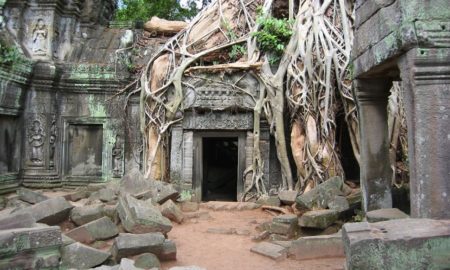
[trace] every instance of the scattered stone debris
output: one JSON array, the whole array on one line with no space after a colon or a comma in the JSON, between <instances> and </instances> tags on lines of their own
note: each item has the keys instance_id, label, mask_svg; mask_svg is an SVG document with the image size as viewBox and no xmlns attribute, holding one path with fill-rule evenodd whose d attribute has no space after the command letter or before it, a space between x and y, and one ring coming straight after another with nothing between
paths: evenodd
<instances>
[{"instance_id":1,"label":"scattered stone debris","mask_svg":"<svg viewBox=\"0 0 450 270\"><path fill-rule=\"evenodd\" d=\"M109 188L104 188L100 190L99 189L98 194L99 200L106 203L111 202L115 200L116 200L117 196L114 190L113 190Z\"/></svg>"},{"instance_id":2,"label":"scattered stone debris","mask_svg":"<svg viewBox=\"0 0 450 270\"><path fill-rule=\"evenodd\" d=\"M157 256L151 253L144 253L136 257L134 265L135 266L139 268L148 269L155 268L160 269L161 267L160 261L159 260Z\"/></svg>"},{"instance_id":3,"label":"scattered stone debris","mask_svg":"<svg viewBox=\"0 0 450 270\"><path fill-rule=\"evenodd\" d=\"M88 244L100 240L104 240L109 239L119 234L119 231L115 225L110 218L106 217L101 218L96 220L85 224L70 231L66 235L71 238L79 242Z\"/></svg>"},{"instance_id":4,"label":"scattered stone debris","mask_svg":"<svg viewBox=\"0 0 450 270\"><path fill-rule=\"evenodd\" d=\"M165 240L164 234L158 232L157 233L135 234L123 233L119 234L119 236L115 238L114 243L112 249L112 254L115 260L118 261L125 257L142 254L143 253L152 253L156 255L162 251Z\"/></svg>"},{"instance_id":5,"label":"scattered stone debris","mask_svg":"<svg viewBox=\"0 0 450 270\"><path fill-rule=\"evenodd\" d=\"M111 254L88 246L77 242L66 246L61 249L62 255L62 266L67 268L86 269L94 267L99 265L106 261L110 256Z\"/></svg>"},{"instance_id":6,"label":"scattered stone debris","mask_svg":"<svg viewBox=\"0 0 450 270\"><path fill-rule=\"evenodd\" d=\"M237 233L236 228L210 228L205 232L213 234L221 234L228 235L235 234Z\"/></svg>"},{"instance_id":7,"label":"scattered stone debris","mask_svg":"<svg viewBox=\"0 0 450 270\"><path fill-rule=\"evenodd\" d=\"M388 208L384 209L380 209L366 212L366 217L367 221L373 223L373 222L388 221L386 220L402 219L409 218L409 216L400 210L396 208Z\"/></svg>"},{"instance_id":8,"label":"scattered stone debris","mask_svg":"<svg viewBox=\"0 0 450 270\"><path fill-rule=\"evenodd\" d=\"M286 205L290 205L294 204L298 195L298 193L297 191L281 190L278 195L279 199L282 203Z\"/></svg>"},{"instance_id":9,"label":"scattered stone debris","mask_svg":"<svg viewBox=\"0 0 450 270\"><path fill-rule=\"evenodd\" d=\"M167 200L164 204L161 205L161 214L165 217L171 220L180 224L183 222L184 218L184 216L180 208L171 200Z\"/></svg>"},{"instance_id":10,"label":"scattered stone debris","mask_svg":"<svg viewBox=\"0 0 450 270\"><path fill-rule=\"evenodd\" d=\"M251 249L252 252L265 256L278 261L287 258L287 250L285 247L275 244L267 242L262 242L257 244L253 247Z\"/></svg>"},{"instance_id":11,"label":"scattered stone debris","mask_svg":"<svg viewBox=\"0 0 450 270\"><path fill-rule=\"evenodd\" d=\"M320 184L314 188L298 196L296 200L296 206L301 210L324 209L328 207L328 203L333 200L335 196L344 196L343 186L345 185L341 177L337 176L329 179Z\"/></svg>"},{"instance_id":12,"label":"scattered stone debris","mask_svg":"<svg viewBox=\"0 0 450 270\"><path fill-rule=\"evenodd\" d=\"M104 216L104 209L103 205L99 204L94 204L96 205L91 205L75 207L72 210L70 214L70 218L76 225L80 226L82 225L98 219Z\"/></svg>"},{"instance_id":13,"label":"scattered stone debris","mask_svg":"<svg viewBox=\"0 0 450 270\"><path fill-rule=\"evenodd\" d=\"M281 205L281 202L278 196L262 196L255 202L258 204L262 205L275 206L277 207Z\"/></svg>"},{"instance_id":14,"label":"scattered stone debris","mask_svg":"<svg viewBox=\"0 0 450 270\"><path fill-rule=\"evenodd\" d=\"M34 224L35 226L36 221L34 217L29 213L17 213L15 214L3 216L0 217L0 230L16 229L23 228L28 228L33 227Z\"/></svg>"},{"instance_id":15,"label":"scattered stone debris","mask_svg":"<svg viewBox=\"0 0 450 270\"><path fill-rule=\"evenodd\" d=\"M199 210L199 204L197 202L183 201L181 204L181 210L184 212L195 212Z\"/></svg>"}]
</instances>

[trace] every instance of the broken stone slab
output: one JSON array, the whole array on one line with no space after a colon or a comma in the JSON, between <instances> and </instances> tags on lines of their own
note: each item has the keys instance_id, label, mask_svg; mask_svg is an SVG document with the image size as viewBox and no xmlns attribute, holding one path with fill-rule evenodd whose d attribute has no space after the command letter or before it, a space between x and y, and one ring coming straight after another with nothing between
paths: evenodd
<instances>
[{"instance_id":1,"label":"broken stone slab","mask_svg":"<svg viewBox=\"0 0 450 270\"><path fill-rule=\"evenodd\" d=\"M324 209L328 206L328 202L336 196L342 196L343 194L342 187L343 189L343 183L342 178L337 176L338 177L333 177L325 181L309 191L300 195L296 199L296 207L301 210Z\"/></svg>"},{"instance_id":2,"label":"broken stone slab","mask_svg":"<svg viewBox=\"0 0 450 270\"><path fill-rule=\"evenodd\" d=\"M278 197L281 202L286 205L290 205L294 204L296 199L298 195L298 193L297 191L281 190L283 191L279 191Z\"/></svg>"},{"instance_id":3,"label":"broken stone slab","mask_svg":"<svg viewBox=\"0 0 450 270\"><path fill-rule=\"evenodd\" d=\"M313 210L315 211L310 211L305 213L300 217L299 221L299 225L302 227L312 228L325 229L334 223L338 218L338 212L333 210Z\"/></svg>"},{"instance_id":4,"label":"broken stone slab","mask_svg":"<svg viewBox=\"0 0 450 270\"><path fill-rule=\"evenodd\" d=\"M116 224L118 224L120 220L119 216L118 215L117 208L117 204L115 205L107 205L103 206L103 215L108 217Z\"/></svg>"},{"instance_id":5,"label":"broken stone slab","mask_svg":"<svg viewBox=\"0 0 450 270\"><path fill-rule=\"evenodd\" d=\"M296 233L298 229L298 219L297 215L291 214L283 214L285 215L280 215L273 218L269 229L270 233L275 234L286 236L288 237L286 238L293 238Z\"/></svg>"},{"instance_id":6,"label":"broken stone slab","mask_svg":"<svg viewBox=\"0 0 450 270\"><path fill-rule=\"evenodd\" d=\"M116 195L115 191L109 188L104 188L98 191L98 197L100 201L105 202L111 202L117 199L117 195Z\"/></svg>"},{"instance_id":7,"label":"broken stone slab","mask_svg":"<svg viewBox=\"0 0 450 270\"><path fill-rule=\"evenodd\" d=\"M262 195L264 196L260 196L256 202L257 204L264 205L275 206L277 207L281 205L281 202L278 196L272 196Z\"/></svg>"},{"instance_id":8,"label":"broken stone slab","mask_svg":"<svg viewBox=\"0 0 450 270\"><path fill-rule=\"evenodd\" d=\"M145 180L143 175L138 168L134 168L129 171L129 172L125 174L120 184L120 192L121 194L125 193L136 194L146 191L150 188L149 181Z\"/></svg>"},{"instance_id":9,"label":"broken stone slab","mask_svg":"<svg viewBox=\"0 0 450 270\"><path fill-rule=\"evenodd\" d=\"M110 253L92 248L86 245L76 242L66 246L61 249L62 257L61 264L64 269L68 269L72 268L79 269L86 269L98 266L104 262L110 257Z\"/></svg>"},{"instance_id":10,"label":"broken stone slab","mask_svg":"<svg viewBox=\"0 0 450 270\"><path fill-rule=\"evenodd\" d=\"M107 183L91 183L86 186L87 190L91 192L98 192L98 191L107 187Z\"/></svg>"},{"instance_id":11,"label":"broken stone slab","mask_svg":"<svg viewBox=\"0 0 450 270\"><path fill-rule=\"evenodd\" d=\"M11 208L13 209L12 212L16 212L20 210L21 209L31 206L33 204L20 200L18 195L15 195L8 198L7 197L6 208Z\"/></svg>"},{"instance_id":12,"label":"broken stone slab","mask_svg":"<svg viewBox=\"0 0 450 270\"><path fill-rule=\"evenodd\" d=\"M327 205L330 210L334 210L338 212L343 212L348 210L349 208L350 210L350 206L347 199L345 197L341 196L335 196L329 200Z\"/></svg>"},{"instance_id":13,"label":"broken stone slab","mask_svg":"<svg viewBox=\"0 0 450 270\"><path fill-rule=\"evenodd\" d=\"M104 209L103 205L99 204L94 204L96 205L79 206L72 209L70 214L70 218L76 225L80 226L82 225L98 219L104 216L105 216Z\"/></svg>"},{"instance_id":14,"label":"broken stone slab","mask_svg":"<svg viewBox=\"0 0 450 270\"><path fill-rule=\"evenodd\" d=\"M287 241L293 238L292 236L285 235L272 233L269 238L271 242L286 241Z\"/></svg>"},{"instance_id":15,"label":"broken stone slab","mask_svg":"<svg viewBox=\"0 0 450 270\"><path fill-rule=\"evenodd\" d=\"M342 234L346 257L346 266L348 270L363 269L425 269L448 269L450 265L450 220L410 219L393 220L374 223L365 222L344 224Z\"/></svg>"},{"instance_id":16,"label":"broken stone slab","mask_svg":"<svg viewBox=\"0 0 450 270\"><path fill-rule=\"evenodd\" d=\"M256 242L262 241L268 238L269 238L270 234L271 233L267 230L268 231L263 231L257 235L252 237L252 241L258 241Z\"/></svg>"},{"instance_id":17,"label":"broken stone slab","mask_svg":"<svg viewBox=\"0 0 450 270\"><path fill-rule=\"evenodd\" d=\"M24 213L20 214L14 214L0 217L0 230L16 229L21 228L29 228L33 227L36 223L36 221L33 216L29 213Z\"/></svg>"},{"instance_id":18,"label":"broken stone slab","mask_svg":"<svg viewBox=\"0 0 450 270\"><path fill-rule=\"evenodd\" d=\"M38 192L34 191L30 189L21 187L16 192L20 200L33 204L35 204L46 200L50 198Z\"/></svg>"},{"instance_id":19,"label":"broken stone slab","mask_svg":"<svg viewBox=\"0 0 450 270\"><path fill-rule=\"evenodd\" d=\"M402 219L409 218L409 216L400 210L396 208L387 208L383 209L380 209L366 212L366 217L367 221L373 223L373 222L388 221L386 220Z\"/></svg>"},{"instance_id":20,"label":"broken stone slab","mask_svg":"<svg viewBox=\"0 0 450 270\"><path fill-rule=\"evenodd\" d=\"M76 242L75 240L63 234L62 235L62 245L65 246L72 244Z\"/></svg>"},{"instance_id":21,"label":"broken stone slab","mask_svg":"<svg viewBox=\"0 0 450 270\"><path fill-rule=\"evenodd\" d=\"M136 257L134 264L134 266L135 266L139 268L148 269L155 268L159 269L161 268L161 264L157 256L151 253L145 253Z\"/></svg>"},{"instance_id":22,"label":"broken stone slab","mask_svg":"<svg viewBox=\"0 0 450 270\"><path fill-rule=\"evenodd\" d=\"M55 197L57 198L52 198L41 202L36 204L17 211L17 213L29 213L35 218L36 222L44 223L48 225L55 225L67 219L69 215L70 211L74 206L73 206L62 197Z\"/></svg>"},{"instance_id":23,"label":"broken stone slab","mask_svg":"<svg viewBox=\"0 0 450 270\"><path fill-rule=\"evenodd\" d=\"M118 237L115 238L114 243L112 247L112 253L115 260L118 261L122 258L130 256L138 255L144 253L152 253L156 255L162 252L165 239L164 235L158 232L157 233L135 234L124 233L120 233Z\"/></svg>"},{"instance_id":24,"label":"broken stone slab","mask_svg":"<svg viewBox=\"0 0 450 270\"><path fill-rule=\"evenodd\" d=\"M140 233L157 232L168 233L172 229L172 225L169 219L168 219L161 214L158 208L152 205L147 203L147 204L132 197L131 195L127 194L127 195L119 197L119 203L117 209L120 219L124 228L127 232L136 233Z\"/></svg>"},{"instance_id":25,"label":"broken stone slab","mask_svg":"<svg viewBox=\"0 0 450 270\"><path fill-rule=\"evenodd\" d=\"M120 262L119 269L120 270L145 270L142 268L136 267L135 265L135 261L127 258L122 258Z\"/></svg>"},{"instance_id":26,"label":"broken stone slab","mask_svg":"<svg viewBox=\"0 0 450 270\"><path fill-rule=\"evenodd\" d=\"M292 241L291 245L288 252L289 257L298 260L304 260L320 258L343 257L345 256L344 251L344 246L341 233L336 233L338 234L318 236L302 237L296 240Z\"/></svg>"},{"instance_id":27,"label":"broken stone slab","mask_svg":"<svg viewBox=\"0 0 450 270\"><path fill-rule=\"evenodd\" d=\"M253 252L270 258L278 261L286 258L287 256L287 249L284 247L271 243L266 242L262 242L257 244L251 248L251 252Z\"/></svg>"},{"instance_id":28,"label":"broken stone slab","mask_svg":"<svg viewBox=\"0 0 450 270\"><path fill-rule=\"evenodd\" d=\"M229 235L236 234L236 232L237 232L235 228L208 228L206 232L208 233L215 234L220 234Z\"/></svg>"},{"instance_id":29,"label":"broken stone slab","mask_svg":"<svg viewBox=\"0 0 450 270\"><path fill-rule=\"evenodd\" d=\"M208 202L201 205L203 205L208 208L215 211L228 210L236 210L240 211L257 209L261 207L261 205L256 203L250 202L230 202L214 201L210 201Z\"/></svg>"},{"instance_id":30,"label":"broken stone slab","mask_svg":"<svg viewBox=\"0 0 450 270\"><path fill-rule=\"evenodd\" d=\"M66 233L67 236L79 242L89 244L99 240L104 240L109 239L119 234L119 230L111 220L111 219L107 217L103 217L99 219L85 224Z\"/></svg>"},{"instance_id":31,"label":"broken stone slab","mask_svg":"<svg viewBox=\"0 0 450 270\"><path fill-rule=\"evenodd\" d=\"M171 220L180 224L183 222L184 218L184 216L180 208L171 200L167 200L164 204L162 204L160 208L161 210L161 214L165 217Z\"/></svg>"},{"instance_id":32,"label":"broken stone slab","mask_svg":"<svg viewBox=\"0 0 450 270\"><path fill-rule=\"evenodd\" d=\"M61 237L61 231L59 227L53 226L54 227L29 228L25 228L0 231L0 269L58 269L60 257L60 248L62 244Z\"/></svg>"}]
</instances>

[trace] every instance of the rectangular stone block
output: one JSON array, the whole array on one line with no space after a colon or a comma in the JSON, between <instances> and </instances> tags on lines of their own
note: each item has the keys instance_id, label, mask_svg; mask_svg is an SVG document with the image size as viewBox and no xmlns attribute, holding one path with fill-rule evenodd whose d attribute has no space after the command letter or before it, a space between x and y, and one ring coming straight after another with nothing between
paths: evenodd
<instances>
[{"instance_id":1,"label":"rectangular stone block","mask_svg":"<svg viewBox=\"0 0 450 270\"><path fill-rule=\"evenodd\" d=\"M320 258L333 257L344 257L344 247L341 234L339 233L337 234L320 236L302 237L296 240L292 241L291 247L289 249L288 256L296 260L304 260Z\"/></svg>"},{"instance_id":2,"label":"rectangular stone block","mask_svg":"<svg viewBox=\"0 0 450 270\"><path fill-rule=\"evenodd\" d=\"M351 270L358 269L403 269L407 270L414 269L449 269L450 265L450 220L410 219L403 219L401 220L393 220L375 223L349 223L344 225L342 234L347 262L347 269Z\"/></svg>"}]
</instances>

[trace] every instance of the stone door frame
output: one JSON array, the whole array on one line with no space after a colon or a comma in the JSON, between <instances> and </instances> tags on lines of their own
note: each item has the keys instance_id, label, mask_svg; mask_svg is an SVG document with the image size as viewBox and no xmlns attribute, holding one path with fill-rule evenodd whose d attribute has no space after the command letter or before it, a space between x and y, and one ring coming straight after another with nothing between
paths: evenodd
<instances>
[{"instance_id":1,"label":"stone door frame","mask_svg":"<svg viewBox=\"0 0 450 270\"><path fill-rule=\"evenodd\" d=\"M192 187L194 195L195 200L199 202L202 201L203 172L203 138L237 138L238 144L238 163L237 167L238 172L237 187L237 201L241 200L244 190L244 175L246 156L245 148L246 140L246 131L193 131L193 178Z\"/></svg>"}]
</instances>

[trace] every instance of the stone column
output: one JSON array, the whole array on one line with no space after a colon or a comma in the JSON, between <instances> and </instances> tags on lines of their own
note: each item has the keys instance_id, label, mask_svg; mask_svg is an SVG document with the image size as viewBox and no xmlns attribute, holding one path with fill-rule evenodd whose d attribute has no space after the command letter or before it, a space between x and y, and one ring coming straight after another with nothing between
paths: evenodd
<instances>
[{"instance_id":1,"label":"stone column","mask_svg":"<svg viewBox=\"0 0 450 270\"><path fill-rule=\"evenodd\" d=\"M450 48L433 49L413 48L400 59L399 64L403 83L408 130L408 156L410 172L411 217L442 219L450 219L450 119Z\"/></svg>"},{"instance_id":2,"label":"stone column","mask_svg":"<svg viewBox=\"0 0 450 270\"><path fill-rule=\"evenodd\" d=\"M363 195L363 207L364 211L369 211L384 208L392 208L391 184L392 172L390 167L389 154L389 147L387 109L388 96L392 83L389 79L357 79L355 85L360 125L361 143L361 162L360 175L361 187Z\"/></svg>"}]
</instances>

